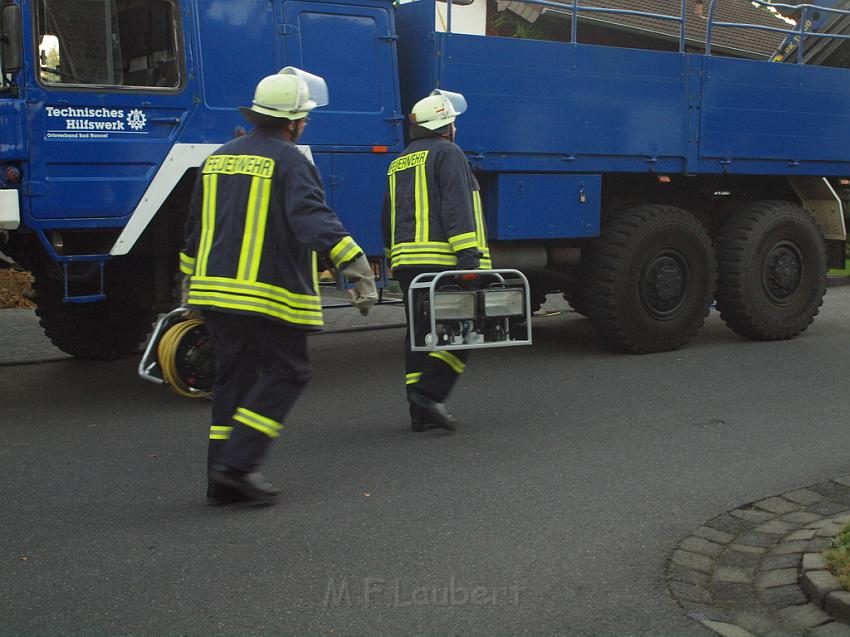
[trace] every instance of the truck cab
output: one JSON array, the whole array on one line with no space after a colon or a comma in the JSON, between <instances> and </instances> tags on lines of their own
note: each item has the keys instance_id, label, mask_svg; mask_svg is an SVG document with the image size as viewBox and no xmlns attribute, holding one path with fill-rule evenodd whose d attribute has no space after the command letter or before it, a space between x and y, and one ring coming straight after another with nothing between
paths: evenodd
<instances>
[{"instance_id":1,"label":"truck cab","mask_svg":"<svg viewBox=\"0 0 850 637\"><path fill-rule=\"evenodd\" d=\"M20 60L5 67L0 113L4 143L0 146L1 228L6 238L0 249L34 272L37 310L46 331L61 348L81 357L108 358L132 351L147 332L153 315L173 305L174 277L183 224L196 169L210 152L246 129L237 107L249 103L258 79L291 64L331 78L331 104L311 119L306 141L326 183L328 201L370 255L383 253L378 225L383 186L380 176L403 144L392 4L382 1L319 3L314 2L242 0L232 3L211 3L194 0L15 0L4 8L5 53Z\"/></svg>"}]
</instances>

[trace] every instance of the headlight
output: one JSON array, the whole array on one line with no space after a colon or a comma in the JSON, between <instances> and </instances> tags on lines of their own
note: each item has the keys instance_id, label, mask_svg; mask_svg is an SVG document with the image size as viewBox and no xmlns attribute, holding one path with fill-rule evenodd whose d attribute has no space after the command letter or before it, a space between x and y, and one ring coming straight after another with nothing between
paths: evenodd
<instances>
[{"instance_id":1,"label":"headlight","mask_svg":"<svg viewBox=\"0 0 850 637\"><path fill-rule=\"evenodd\" d=\"M486 317L500 317L521 315L525 313L525 309L524 294L522 289L491 289L482 291L484 302L484 313Z\"/></svg>"}]
</instances>

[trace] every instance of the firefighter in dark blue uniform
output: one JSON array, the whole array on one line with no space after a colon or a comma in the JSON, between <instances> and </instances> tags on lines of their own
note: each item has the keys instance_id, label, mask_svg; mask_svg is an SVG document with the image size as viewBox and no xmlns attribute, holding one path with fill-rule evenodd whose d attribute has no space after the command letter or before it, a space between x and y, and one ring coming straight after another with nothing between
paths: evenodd
<instances>
[{"instance_id":1,"label":"firefighter in dark blue uniform","mask_svg":"<svg viewBox=\"0 0 850 637\"><path fill-rule=\"evenodd\" d=\"M407 299L411 282L418 274L454 270L491 269L478 184L462 150L455 143L455 118L466 110L466 102L462 95L436 89L432 94L417 103L411 113L411 142L402 155L391 163L388 172L388 185L383 208L383 235L394 276L400 282L408 312ZM445 402L454 384L467 365L468 353L464 351L413 352L410 348L409 329L405 343L406 386L413 431L421 431L436 427L453 430L459 422L446 409ZM418 321L420 331L427 330L424 321ZM471 281L461 281L461 285L471 285Z\"/></svg>"},{"instance_id":2,"label":"firefighter in dark blue uniform","mask_svg":"<svg viewBox=\"0 0 850 637\"><path fill-rule=\"evenodd\" d=\"M186 275L185 306L202 312L217 355L208 458L208 504L217 505L239 500L266 500L280 493L256 471L272 442L284 428L285 418L311 376L305 336L323 325L317 266L318 256L327 257L355 286L352 302L365 313L377 299L373 274L365 255L326 203L319 172L295 144L312 109L327 103L327 89L322 79L290 67L258 83L252 107L240 109L255 128L245 136L230 141L207 158L198 175L186 230L186 245L180 256L181 271Z\"/></svg>"}]
</instances>

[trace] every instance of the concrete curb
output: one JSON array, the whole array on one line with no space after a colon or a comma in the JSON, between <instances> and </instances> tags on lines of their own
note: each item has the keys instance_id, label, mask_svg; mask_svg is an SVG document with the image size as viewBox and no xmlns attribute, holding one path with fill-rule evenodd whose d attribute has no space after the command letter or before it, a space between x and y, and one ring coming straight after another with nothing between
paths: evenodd
<instances>
[{"instance_id":1,"label":"concrete curb","mask_svg":"<svg viewBox=\"0 0 850 637\"><path fill-rule=\"evenodd\" d=\"M757 501L722 514L707 522L681 541L671 556L667 569L667 582L672 595L689 616L724 637L850 637L850 626L836 619L850 618L850 593L843 592L836 578L826 571L820 552L831 546L832 540L850 519L850 476L842 476L827 482Z\"/></svg>"}]
</instances>

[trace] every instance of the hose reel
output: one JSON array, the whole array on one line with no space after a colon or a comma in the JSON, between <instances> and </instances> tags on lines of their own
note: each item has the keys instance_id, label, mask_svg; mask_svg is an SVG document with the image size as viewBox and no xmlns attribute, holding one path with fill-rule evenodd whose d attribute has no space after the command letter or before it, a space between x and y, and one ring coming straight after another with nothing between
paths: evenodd
<instances>
[{"instance_id":1,"label":"hose reel","mask_svg":"<svg viewBox=\"0 0 850 637\"><path fill-rule=\"evenodd\" d=\"M210 337L203 319L185 317L186 308L177 308L160 319L151 337L139 366L139 375L145 379L158 384L166 384L178 395L191 398L202 398L211 395L215 374L215 356Z\"/></svg>"}]
</instances>

